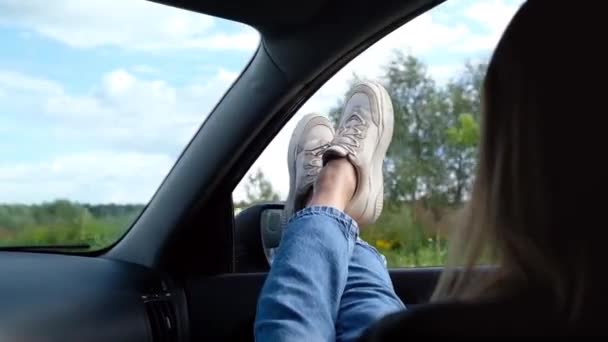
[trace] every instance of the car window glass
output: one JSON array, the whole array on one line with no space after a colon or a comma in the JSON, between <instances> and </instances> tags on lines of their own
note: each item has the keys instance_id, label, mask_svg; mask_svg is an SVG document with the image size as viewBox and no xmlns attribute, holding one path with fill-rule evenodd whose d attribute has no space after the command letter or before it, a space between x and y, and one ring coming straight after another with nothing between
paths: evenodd
<instances>
[{"instance_id":1,"label":"car window glass","mask_svg":"<svg viewBox=\"0 0 608 342\"><path fill-rule=\"evenodd\" d=\"M25 1L0 1L0 113L0 246L45 245L72 245L85 246L77 250L89 251L106 247L122 236L143 209L208 113L245 66L257 47L259 39L256 31L244 25L143 0L29 0Z\"/></svg>"},{"instance_id":2,"label":"car window glass","mask_svg":"<svg viewBox=\"0 0 608 342\"><path fill-rule=\"evenodd\" d=\"M438 266L443 264L446 256L446 243L450 228L457 224L459 215L469 196L476 162L481 110L480 101L480 89L489 57L503 30L522 1L495 0L489 1L455 1L448 1L407 23L372 46L348 64L315 93L287 124L258 159L235 190L233 196L237 212L256 203L286 199L288 190L287 147L295 125L307 113L315 112L328 116L335 124L345 94L354 82L367 79L376 80L385 85L391 95L395 112L395 127L393 139L384 166L385 190L385 205L382 215L375 224L362 230L360 236L385 254L390 267Z\"/></svg>"}]
</instances>

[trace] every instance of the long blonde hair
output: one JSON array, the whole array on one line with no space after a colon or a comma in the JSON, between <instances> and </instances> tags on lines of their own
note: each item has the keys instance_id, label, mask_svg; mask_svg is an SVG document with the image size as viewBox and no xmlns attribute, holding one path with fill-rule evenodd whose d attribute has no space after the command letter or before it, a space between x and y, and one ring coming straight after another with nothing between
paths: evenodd
<instances>
[{"instance_id":1,"label":"long blonde hair","mask_svg":"<svg viewBox=\"0 0 608 342\"><path fill-rule=\"evenodd\" d=\"M593 125L584 124L585 132L579 131L575 120L583 120L584 116L605 107L599 89L585 87L589 72L604 70L606 61L588 52L591 36L601 37L599 23L577 21L594 10L585 6L584 10L569 2L532 0L523 4L506 29L490 61L482 92L482 135L478 168L471 196L462 225L453 231L450 241L447 264L433 295L433 301L450 299L471 300L509 295L532 287L546 290L558 307L570 313L577 311L588 292L590 269L597 258L603 260L601 231L592 215L581 215L597 203L582 203L592 191L588 183L608 177L604 166L594 165L588 160L604 155L601 131ZM486 272L477 270L476 266L489 260L496 267Z\"/></svg>"}]
</instances>

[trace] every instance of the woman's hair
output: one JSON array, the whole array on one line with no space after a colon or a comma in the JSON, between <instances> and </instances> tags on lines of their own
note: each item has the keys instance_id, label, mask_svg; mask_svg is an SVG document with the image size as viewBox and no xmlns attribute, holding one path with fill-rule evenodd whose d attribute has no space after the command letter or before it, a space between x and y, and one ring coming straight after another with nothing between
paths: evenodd
<instances>
[{"instance_id":1,"label":"woman's hair","mask_svg":"<svg viewBox=\"0 0 608 342\"><path fill-rule=\"evenodd\" d=\"M477 173L463 223L452 232L446 269L440 278L432 300L458 299L469 300L508 295L531 288L546 290L558 307L571 313L582 304L591 284L588 280L591 268L603 261L602 247L608 240L603 239L606 222L597 222L606 209L594 198L604 195L608 176L602 159L606 155L604 139L608 138L608 125L602 124L600 118L605 112L607 96L602 94L604 86L589 82L595 75L604 77L607 63L594 47L604 42L602 24L593 17L601 12L595 2L577 3L573 2L530 0L522 5L504 32L489 63L482 91L482 132ZM485 269L475 267L485 263L495 264L495 268Z\"/></svg>"}]
</instances>

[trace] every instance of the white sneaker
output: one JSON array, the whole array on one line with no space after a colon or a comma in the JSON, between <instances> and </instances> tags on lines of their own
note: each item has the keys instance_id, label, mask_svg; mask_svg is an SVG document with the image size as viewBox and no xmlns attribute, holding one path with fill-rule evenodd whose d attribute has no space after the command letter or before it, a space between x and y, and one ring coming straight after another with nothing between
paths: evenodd
<instances>
[{"instance_id":1,"label":"white sneaker","mask_svg":"<svg viewBox=\"0 0 608 342\"><path fill-rule=\"evenodd\" d=\"M383 161L392 138L394 117L392 102L385 88L376 82L361 82L354 87L347 98L334 139L324 155L325 161L338 157L346 157L353 165L357 174L357 187L353 196L345 210L360 226L374 223L380 215L383 207Z\"/></svg>"},{"instance_id":2,"label":"white sneaker","mask_svg":"<svg viewBox=\"0 0 608 342\"><path fill-rule=\"evenodd\" d=\"M288 153L288 166L290 178L290 189L286 202L284 212L285 223L294 213L303 208L306 204L305 202L322 167L322 156L325 151L334 137L334 130L329 119L318 114L308 114L299 121L294 131L289 144Z\"/></svg>"},{"instance_id":3,"label":"white sneaker","mask_svg":"<svg viewBox=\"0 0 608 342\"><path fill-rule=\"evenodd\" d=\"M274 232L266 231L262 228L262 241L267 261L271 264L276 249L279 245L282 234L282 230L295 212L305 207L306 201L311 193L315 181L322 167L322 156L334 137L334 130L331 123L327 118L317 114L308 114L299 121L292 135L288 149L288 165L290 180L290 187L281 219L281 228Z\"/></svg>"}]
</instances>

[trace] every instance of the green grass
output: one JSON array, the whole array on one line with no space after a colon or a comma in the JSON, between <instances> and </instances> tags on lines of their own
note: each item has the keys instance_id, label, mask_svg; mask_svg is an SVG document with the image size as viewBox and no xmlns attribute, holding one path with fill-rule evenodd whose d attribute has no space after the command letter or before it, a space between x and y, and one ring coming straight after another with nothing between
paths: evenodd
<instances>
[{"instance_id":1,"label":"green grass","mask_svg":"<svg viewBox=\"0 0 608 342\"><path fill-rule=\"evenodd\" d=\"M110 245L120 238L126 231L129 227L129 223L101 222L90 222L79 227L69 226L63 227L39 225L21 229L11 234L5 234L0 242L0 246L40 245L76 245L85 244L90 246L89 250L96 250L104 248Z\"/></svg>"},{"instance_id":2,"label":"green grass","mask_svg":"<svg viewBox=\"0 0 608 342\"><path fill-rule=\"evenodd\" d=\"M126 209L114 208L112 212L98 213L95 208L90 208L73 204L53 202L45 206L33 207L1 207L0 214L0 246L85 244L92 246L87 250L96 250L104 248L114 243L126 232L133 221L143 207L135 207ZM382 215L374 225L367 227L361 231L361 237L380 251L387 259L388 267L414 267L439 266L445 264L447 240L435 232L434 228L424 224L414 215L414 211L407 205L392 205L388 202Z\"/></svg>"},{"instance_id":3,"label":"green grass","mask_svg":"<svg viewBox=\"0 0 608 342\"><path fill-rule=\"evenodd\" d=\"M377 248L387 259L388 267L417 267L440 266L445 263L447 252L447 240L435 232L432 227L425 226L414 217L413 212L409 206L405 205L394 206L388 205L381 216L375 224L361 230L361 238Z\"/></svg>"},{"instance_id":4,"label":"green grass","mask_svg":"<svg viewBox=\"0 0 608 342\"><path fill-rule=\"evenodd\" d=\"M0 205L0 246L59 245L89 245L88 250L96 250L104 248L110 245L120 238L128 229L135 218L143 208L143 206L86 206L62 200L32 206L20 205Z\"/></svg>"}]
</instances>

